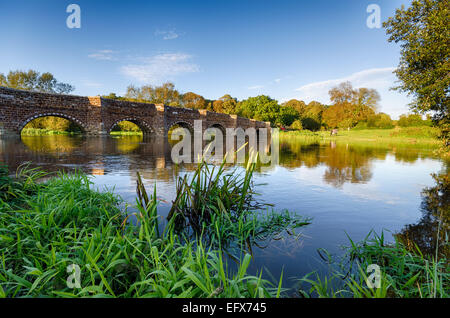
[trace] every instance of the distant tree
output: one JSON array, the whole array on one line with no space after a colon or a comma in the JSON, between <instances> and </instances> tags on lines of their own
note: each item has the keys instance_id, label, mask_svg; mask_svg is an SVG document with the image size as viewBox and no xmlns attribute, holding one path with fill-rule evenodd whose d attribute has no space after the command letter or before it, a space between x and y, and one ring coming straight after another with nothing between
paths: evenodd
<instances>
[{"instance_id":1,"label":"distant tree","mask_svg":"<svg viewBox=\"0 0 450 318\"><path fill-rule=\"evenodd\" d=\"M311 101L306 107L304 114L303 112L302 120L301 118L302 122L303 129L314 131L320 130L322 123L323 112L327 109L324 105L316 101Z\"/></svg>"},{"instance_id":2,"label":"distant tree","mask_svg":"<svg viewBox=\"0 0 450 318\"><path fill-rule=\"evenodd\" d=\"M302 121L300 120L296 120L291 124L290 128L293 129L298 130L302 130L303 128Z\"/></svg>"},{"instance_id":3,"label":"distant tree","mask_svg":"<svg viewBox=\"0 0 450 318\"><path fill-rule=\"evenodd\" d=\"M408 93L414 97L414 101L411 105L412 109L421 113L433 112L435 121L445 120L448 124L449 119L450 75L450 47L449 43L450 35L450 0L414 0L408 8L402 7L396 10L396 14L383 24L389 37L388 42L400 43L401 49L400 63L395 72L401 83L396 89Z\"/></svg>"},{"instance_id":4,"label":"distant tree","mask_svg":"<svg viewBox=\"0 0 450 318\"><path fill-rule=\"evenodd\" d=\"M297 110L290 106L281 106L277 121L276 122L279 124L283 126L290 126L292 123L300 118L300 114Z\"/></svg>"},{"instance_id":5,"label":"distant tree","mask_svg":"<svg viewBox=\"0 0 450 318\"><path fill-rule=\"evenodd\" d=\"M401 127L411 127L416 126L414 127L421 126L431 126L432 124L431 119L423 120L421 115L419 114L410 114L408 115L401 115L398 121L397 120L397 125Z\"/></svg>"},{"instance_id":6,"label":"distant tree","mask_svg":"<svg viewBox=\"0 0 450 318\"><path fill-rule=\"evenodd\" d=\"M192 92L189 92L182 95L182 105L187 108L198 109L206 109L207 105L207 103L204 97L200 95L196 94Z\"/></svg>"},{"instance_id":7,"label":"distant tree","mask_svg":"<svg viewBox=\"0 0 450 318\"><path fill-rule=\"evenodd\" d=\"M367 123L367 128L378 128L387 129L395 127L391 118L388 114L383 113L379 113L368 117L366 124Z\"/></svg>"},{"instance_id":8,"label":"distant tree","mask_svg":"<svg viewBox=\"0 0 450 318\"><path fill-rule=\"evenodd\" d=\"M306 111L307 106L305 103L305 102L294 99L292 99L282 104L282 106L292 107L294 109L298 112L300 117L304 117L303 116Z\"/></svg>"},{"instance_id":9,"label":"distant tree","mask_svg":"<svg viewBox=\"0 0 450 318\"><path fill-rule=\"evenodd\" d=\"M280 106L277 101L265 95L260 95L256 97L251 97L238 103L238 114L244 117L251 118L263 121L269 121L274 125L277 121L280 110Z\"/></svg>"},{"instance_id":10,"label":"distant tree","mask_svg":"<svg viewBox=\"0 0 450 318\"><path fill-rule=\"evenodd\" d=\"M237 110L236 111L237 103L237 99L232 97L228 93L217 100L213 102L213 110L217 112L229 114L235 114Z\"/></svg>"},{"instance_id":11,"label":"distant tree","mask_svg":"<svg viewBox=\"0 0 450 318\"><path fill-rule=\"evenodd\" d=\"M164 104L172 106L181 106L181 95L175 88L174 84L170 82L167 82L159 86L145 85L141 87L136 87L132 85L127 87L127 91L125 95L125 99L140 102L145 102L157 104Z\"/></svg>"},{"instance_id":12,"label":"distant tree","mask_svg":"<svg viewBox=\"0 0 450 318\"><path fill-rule=\"evenodd\" d=\"M329 91L330 99L333 104L323 112L322 119L325 125L329 128L337 128L335 127L347 128L354 127L358 122L365 121L371 116L375 115L380 97L378 93L375 89L361 88L354 90L350 82L343 82Z\"/></svg>"},{"instance_id":13,"label":"distant tree","mask_svg":"<svg viewBox=\"0 0 450 318\"><path fill-rule=\"evenodd\" d=\"M0 85L11 88L33 91L49 93L63 94L67 94L73 91L75 87L71 85L66 83L58 82L54 76L54 75L48 72L40 74L39 72L32 70L25 71L18 70L14 71L10 71L7 76L0 73Z\"/></svg>"}]
</instances>

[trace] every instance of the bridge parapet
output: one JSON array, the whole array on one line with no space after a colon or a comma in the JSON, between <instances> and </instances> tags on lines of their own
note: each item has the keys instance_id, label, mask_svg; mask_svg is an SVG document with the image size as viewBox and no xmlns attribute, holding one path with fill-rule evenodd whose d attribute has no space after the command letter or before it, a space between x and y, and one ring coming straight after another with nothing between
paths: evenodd
<instances>
[{"instance_id":1,"label":"bridge parapet","mask_svg":"<svg viewBox=\"0 0 450 318\"><path fill-rule=\"evenodd\" d=\"M170 128L175 124L179 124L193 128L195 120L203 120L203 130L213 126L224 129L240 127L244 129L251 127L267 127L267 123L247 119L238 116L212 112L207 110L200 110L169 106L165 105L108 99L99 96L87 97L72 95L50 94L0 87L0 134L20 134L21 129L32 120L44 116L56 116L68 119L78 124L88 134L108 134L118 122L125 120L134 122L146 133L150 133L161 136L166 136Z\"/></svg>"}]
</instances>

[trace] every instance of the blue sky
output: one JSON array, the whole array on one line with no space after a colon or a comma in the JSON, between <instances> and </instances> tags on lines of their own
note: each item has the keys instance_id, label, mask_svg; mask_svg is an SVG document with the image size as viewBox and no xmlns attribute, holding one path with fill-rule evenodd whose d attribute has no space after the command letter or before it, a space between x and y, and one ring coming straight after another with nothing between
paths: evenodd
<instances>
[{"instance_id":1,"label":"blue sky","mask_svg":"<svg viewBox=\"0 0 450 318\"><path fill-rule=\"evenodd\" d=\"M287 1L279 0L141 1L86 1L82 0L58 1L0 1L0 36L2 43L0 54L0 73L6 73L12 69L32 69L52 72L58 80L73 84L76 88L74 95L101 95L113 92L123 95L128 85L158 84L171 80L181 92L193 91L210 99L218 98L227 93L240 99L265 93L281 102L294 98L310 101L329 102L327 90L342 81L350 80L354 86L376 88L381 94L380 110L389 113L394 117L407 112L409 99L405 95L390 90L396 79L392 72L399 62L399 45L388 43L384 29L369 29L366 24L368 4L380 5L382 22L394 14L395 9L411 1L401 0L341 0ZM68 29L66 8L71 2L81 6L81 29Z\"/></svg>"}]
</instances>

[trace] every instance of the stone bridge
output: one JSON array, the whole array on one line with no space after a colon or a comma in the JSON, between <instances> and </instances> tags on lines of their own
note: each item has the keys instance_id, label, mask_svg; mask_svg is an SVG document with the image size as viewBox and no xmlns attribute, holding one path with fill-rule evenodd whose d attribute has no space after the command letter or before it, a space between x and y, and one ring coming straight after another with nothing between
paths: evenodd
<instances>
[{"instance_id":1,"label":"stone bridge","mask_svg":"<svg viewBox=\"0 0 450 318\"><path fill-rule=\"evenodd\" d=\"M194 126L194 120L202 120L202 127L203 131L210 127L216 127L225 131L226 128L270 128L270 123L240 117L236 115L229 115L203 110L198 110L176 107L172 107L161 104L153 104L114 100L100 97L88 97L42 93L0 87L0 135L19 134L28 122L43 116L55 116L65 118L79 125L85 134L92 135L108 134L121 121L129 121L138 125L145 134L160 136L167 136L168 132L172 126L177 125L188 128L192 130Z\"/></svg>"}]
</instances>

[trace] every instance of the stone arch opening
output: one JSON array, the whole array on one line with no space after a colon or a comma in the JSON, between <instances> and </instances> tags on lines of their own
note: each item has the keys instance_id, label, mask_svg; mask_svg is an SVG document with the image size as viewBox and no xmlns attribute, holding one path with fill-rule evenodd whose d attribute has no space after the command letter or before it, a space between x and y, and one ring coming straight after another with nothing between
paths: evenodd
<instances>
[{"instance_id":1,"label":"stone arch opening","mask_svg":"<svg viewBox=\"0 0 450 318\"><path fill-rule=\"evenodd\" d=\"M19 127L19 134L26 133L28 132L23 129L50 130L61 131L65 131L73 133L86 133L86 128L84 123L75 117L63 113L49 112L47 113L42 113L36 114L26 119Z\"/></svg>"},{"instance_id":2,"label":"stone arch opening","mask_svg":"<svg viewBox=\"0 0 450 318\"><path fill-rule=\"evenodd\" d=\"M130 123L134 124L138 129L139 130L130 130L133 132L137 133L141 132L141 133L146 135L154 133L152 128L149 124L142 120L140 120L134 117L128 117L116 121L112 124L108 132L110 135L113 131L117 131L116 129L121 126L124 127L120 124Z\"/></svg>"},{"instance_id":3,"label":"stone arch opening","mask_svg":"<svg viewBox=\"0 0 450 318\"><path fill-rule=\"evenodd\" d=\"M172 133L178 128L183 128L188 130L190 135L191 139L194 138L194 131L193 126L189 123L185 121L176 121L169 125L167 129L167 136L169 144L172 146L177 143L183 138L179 137L175 137L175 135L173 140L172 138ZM184 133L183 135L182 133L183 137L184 139Z\"/></svg>"}]
</instances>

